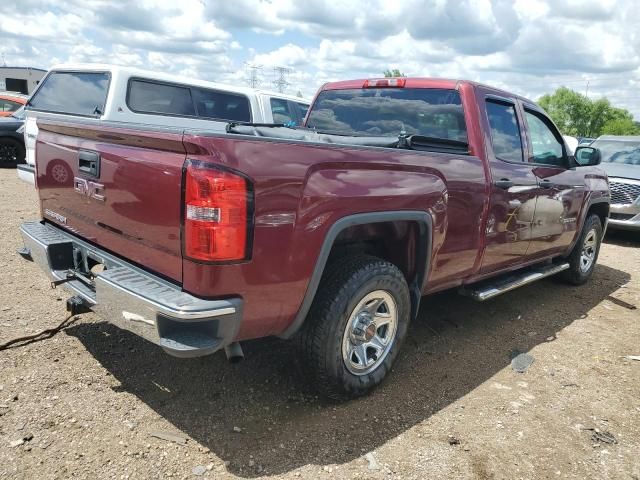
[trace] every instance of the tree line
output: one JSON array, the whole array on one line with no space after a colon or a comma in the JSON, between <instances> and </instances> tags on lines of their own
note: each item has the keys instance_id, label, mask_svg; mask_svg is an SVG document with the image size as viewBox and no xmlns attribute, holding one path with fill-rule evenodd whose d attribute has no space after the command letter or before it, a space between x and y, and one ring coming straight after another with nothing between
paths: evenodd
<instances>
[{"instance_id":1,"label":"tree line","mask_svg":"<svg viewBox=\"0 0 640 480\"><path fill-rule=\"evenodd\" d=\"M581 137L597 137L601 135L640 135L640 123L635 121L632 114L628 110L613 106L607 98L591 99L584 95L565 87L561 87L551 94L546 94L539 99L538 103L549 115L563 134Z\"/></svg>"}]
</instances>

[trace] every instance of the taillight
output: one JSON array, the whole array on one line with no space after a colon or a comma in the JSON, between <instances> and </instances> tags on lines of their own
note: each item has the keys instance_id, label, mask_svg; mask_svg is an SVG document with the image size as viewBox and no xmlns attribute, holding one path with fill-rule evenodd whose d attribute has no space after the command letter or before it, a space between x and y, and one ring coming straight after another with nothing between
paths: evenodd
<instances>
[{"instance_id":1,"label":"taillight","mask_svg":"<svg viewBox=\"0 0 640 480\"><path fill-rule=\"evenodd\" d=\"M393 87L397 87L401 88L405 87L406 82L406 78L396 77L389 77L391 78L372 79L366 80L364 83L363 88L370 88Z\"/></svg>"},{"instance_id":2,"label":"taillight","mask_svg":"<svg viewBox=\"0 0 640 480\"><path fill-rule=\"evenodd\" d=\"M202 261L224 261L241 260L247 257L248 235L249 231L248 220L251 193L248 182L245 178L229 171L216 168L199 161L188 160L186 165L185 180L184 237L184 255L189 258Z\"/></svg>"}]
</instances>

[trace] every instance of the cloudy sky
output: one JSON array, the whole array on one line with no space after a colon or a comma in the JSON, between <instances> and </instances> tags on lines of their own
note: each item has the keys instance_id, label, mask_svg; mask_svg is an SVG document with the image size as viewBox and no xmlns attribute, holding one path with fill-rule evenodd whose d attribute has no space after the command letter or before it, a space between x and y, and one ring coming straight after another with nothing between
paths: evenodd
<instances>
[{"instance_id":1,"label":"cloudy sky","mask_svg":"<svg viewBox=\"0 0 640 480\"><path fill-rule=\"evenodd\" d=\"M262 66L258 73L261 88L273 88L274 66L290 67L288 92L311 96L324 81L379 76L385 68L398 68L408 76L430 76L473 79L508 89L534 99L563 85L594 97L606 96L615 104L629 109L640 121L640 22L636 0L368 0L357 1L323 0L144 0L140 1L98 0L0 0L0 51L7 65L45 67L62 62L103 62L130 65L217 81L247 84L249 73L246 63Z\"/></svg>"}]
</instances>

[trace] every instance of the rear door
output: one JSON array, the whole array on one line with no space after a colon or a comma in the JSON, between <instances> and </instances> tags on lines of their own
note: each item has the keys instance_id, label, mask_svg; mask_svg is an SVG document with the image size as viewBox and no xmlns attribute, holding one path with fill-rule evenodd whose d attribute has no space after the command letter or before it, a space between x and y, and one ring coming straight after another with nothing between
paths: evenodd
<instances>
[{"instance_id":1,"label":"rear door","mask_svg":"<svg viewBox=\"0 0 640 480\"><path fill-rule=\"evenodd\" d=\"M522 262L530 243L533 222L536 206L537 180L532 167L525 159L526 139L524 132L524 127L516 99L495 95L488 91L480 89L485 114L482 119L485 124L484 132L490 132L486 141L491 176L490 207L485 234L486 242L480 273L486 273L516 266Z\"/></svg>"},{"instance_id":2,"label":"rear door","mask_svg":"<svg viewBox=\"0 0 640 480\"><path fill-rule=\"evenodd\" d=\"M584 176L575 166L571 165L564 140L559 132L548 117L534 105L523 104L524 118L527 126L528 146L528 159L538 183L537 204L531 234L532 241L528 251L529 255L547 256L565 251L576 235L579 227L578 220L586 192Z\"/></svg>"},{"instance_id":3,"label":"rear door","mask_svg":"<svg viewBox=\"0 0 640 480\"><path fill-rule=\"evenodd\" d=\"M181 192L182 170L186 157L181 130L146 126L141 130L135 127L75 120L72 124L38 119L39 131L36 146L37 183L44 218L93 243L157 273L180 283L182 277L181 244Z\"/></svg>"}]
</instances>

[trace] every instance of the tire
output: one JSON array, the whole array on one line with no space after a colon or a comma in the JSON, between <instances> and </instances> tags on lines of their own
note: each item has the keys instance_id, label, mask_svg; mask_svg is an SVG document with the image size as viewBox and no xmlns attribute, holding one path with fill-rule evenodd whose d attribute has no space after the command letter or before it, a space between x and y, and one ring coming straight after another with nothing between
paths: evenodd
<instances>
[{"instance_id":1,"label":"tire","mask_svg":"<svg viewBox=\"0 0 640 480\"><path fill-rule=\"evenodd\" d=\"M581 285L588 281L593 274L599 253L603 235L603 229L599 217L593 213L586 220L584 224L579 238L570 254L566 259L571 267L562 273L562 279L571 284L576 285Z\"/></svg>"},{"instance_id":2,"label":"tire","mask_svg":"<svg viewBox=\"0 0 640 480\"><path fill-rule=\"evenodd\" d=\"M14 167L25 162L25 148L20 142L12 138L0 138L0 165Z\"/></svg>"},{"instance_id":3,"label":"tire","mask_svg":"<svg viewBox=\"0 0 640 480\"><path fill-rule=\"evenodd\" d=\"M403 274L395 265L376 257L360 254L355 254L328 265L309 313L298 338L302 367L306 377L320 394L331 399L340 401L364 395L383 381L393 364L407 331L411 311L409 289Z\"/></svg>"}]
</instances>

